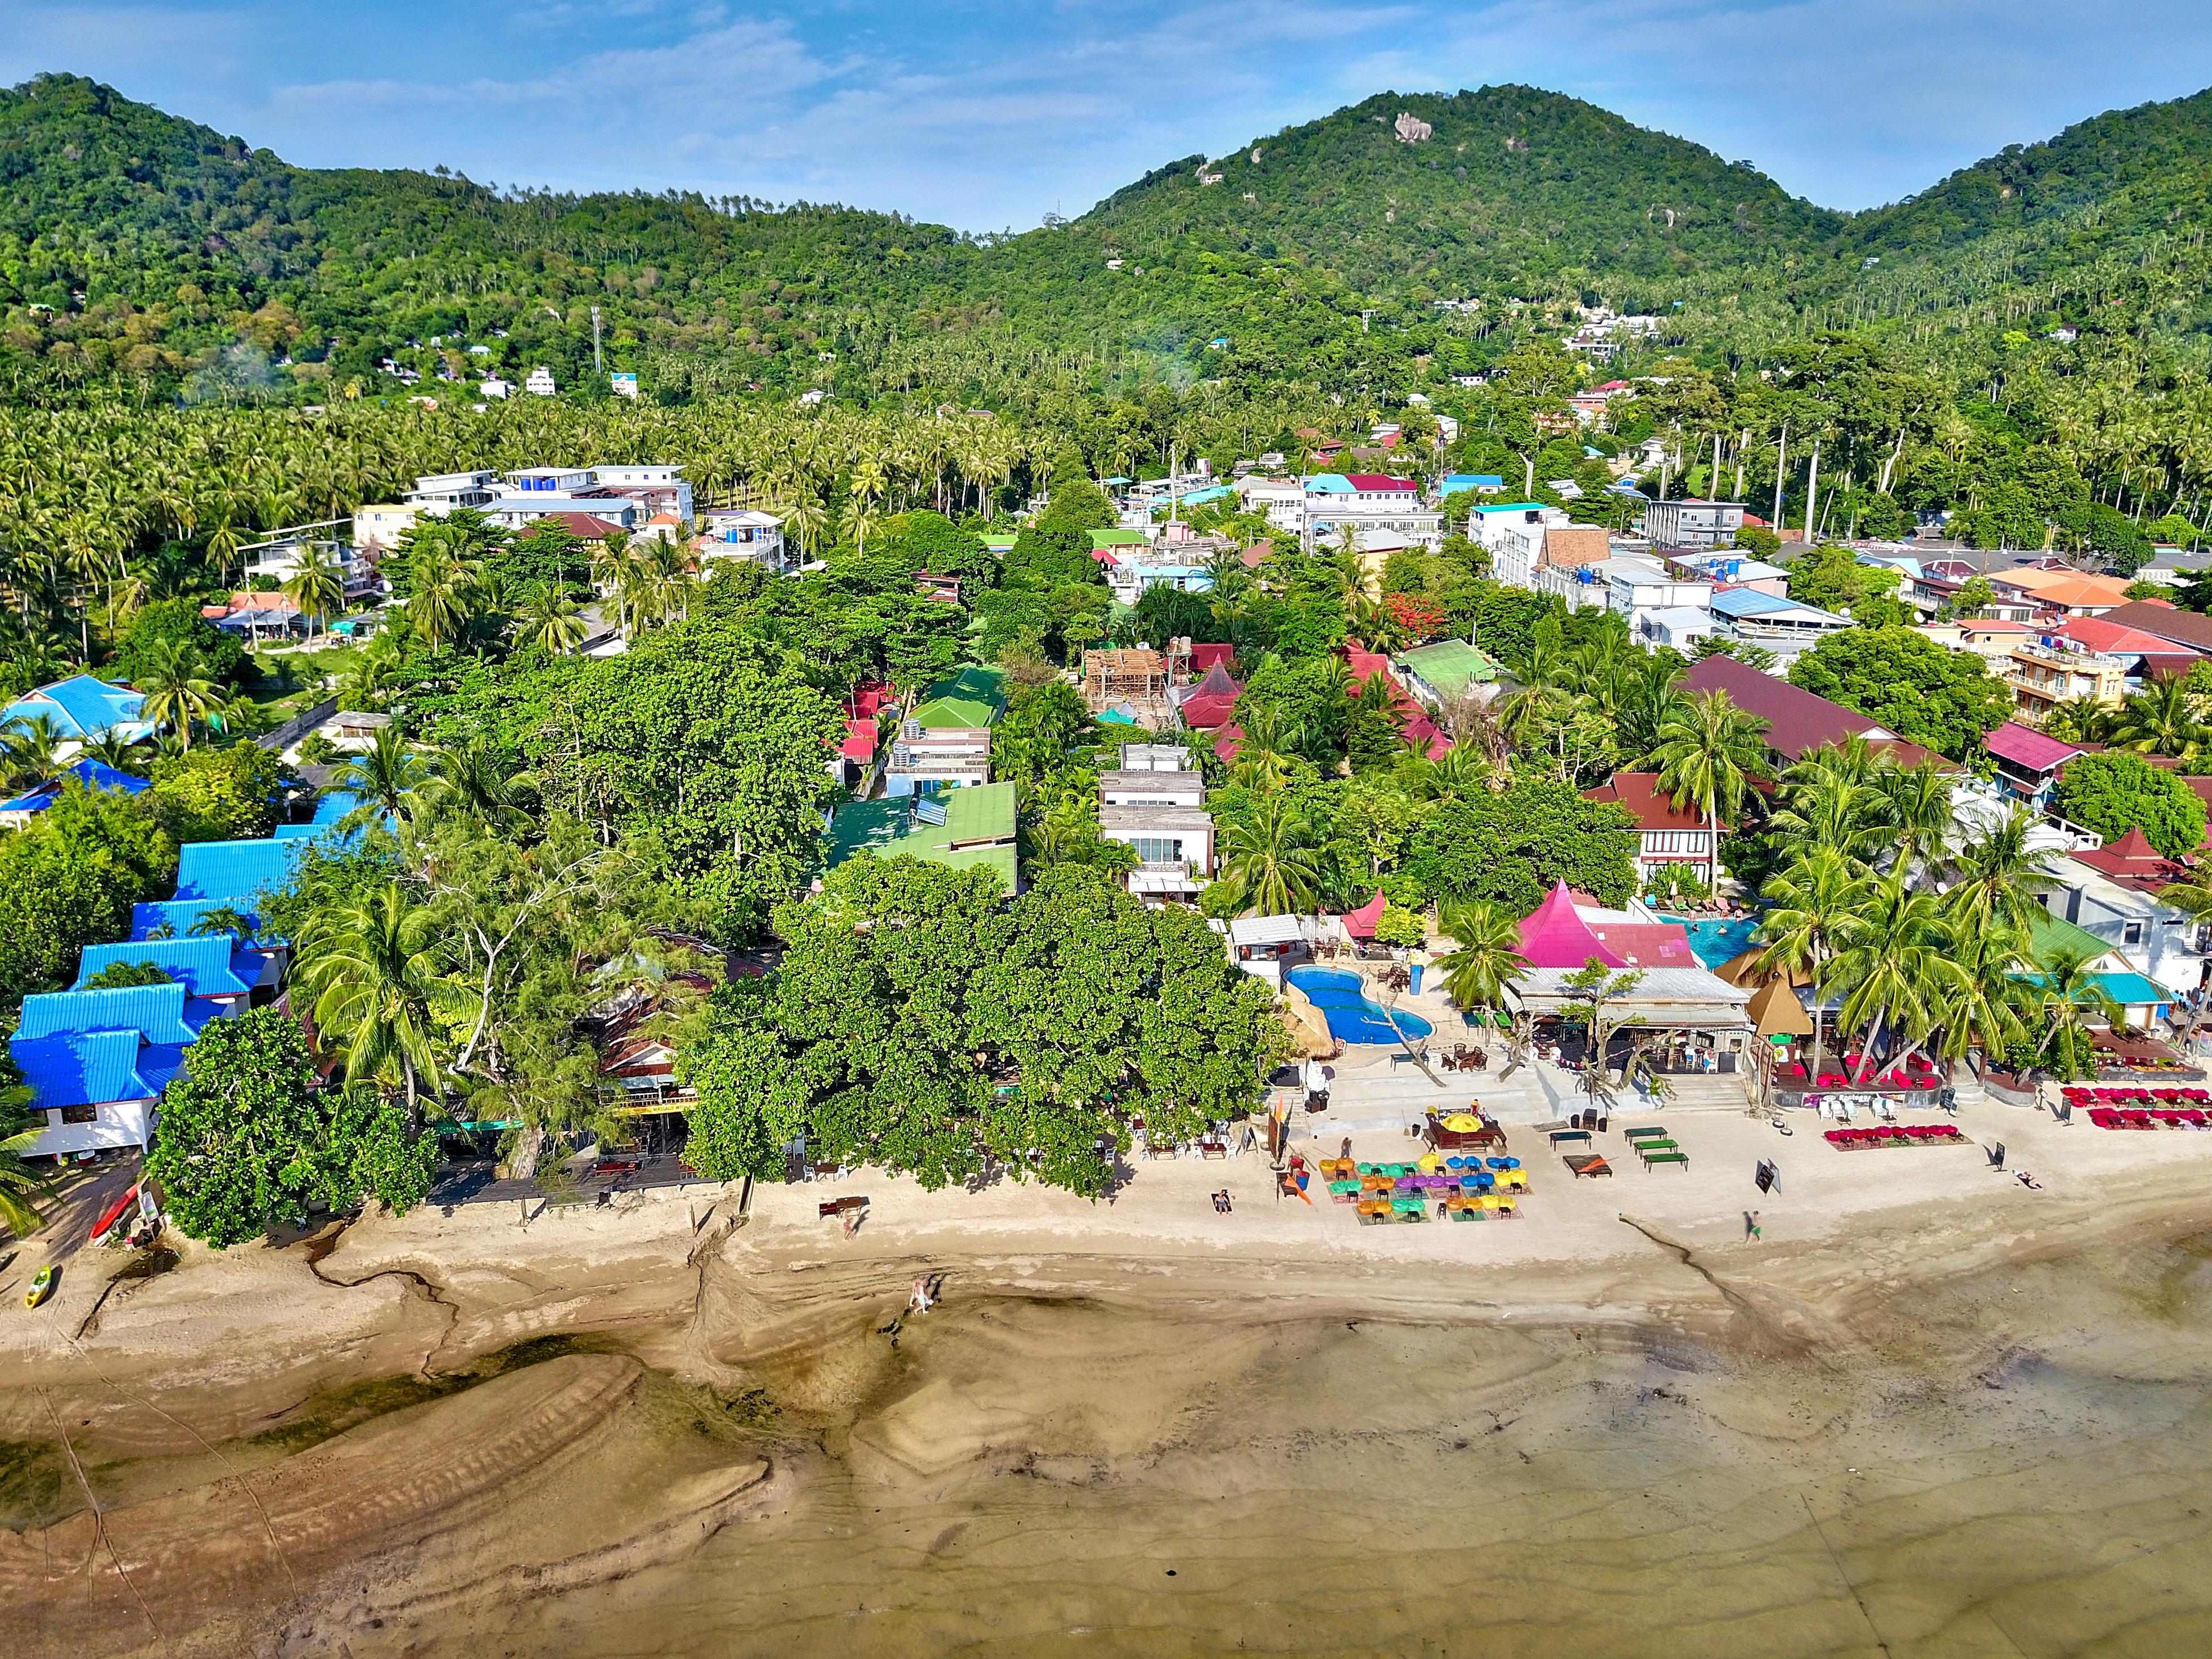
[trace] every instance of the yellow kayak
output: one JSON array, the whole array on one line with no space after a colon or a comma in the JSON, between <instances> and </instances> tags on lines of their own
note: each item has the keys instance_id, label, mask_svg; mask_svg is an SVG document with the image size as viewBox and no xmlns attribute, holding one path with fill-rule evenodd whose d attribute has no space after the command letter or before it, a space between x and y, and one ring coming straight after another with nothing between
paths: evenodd
<instances>
[{"instance_id":1,"label":"yellow kayak","mask_svg":"<svg viewBox=\"0 0 2212 1659\"><path fill-rule=\"evenodd\" d=\"M25 1304L27 1309L35 1309L42 1304L52 1294L58 1281L58 1269L51 1265L40 1268L33 1277L25 1296Z\"/></svg>"}]
</instances>

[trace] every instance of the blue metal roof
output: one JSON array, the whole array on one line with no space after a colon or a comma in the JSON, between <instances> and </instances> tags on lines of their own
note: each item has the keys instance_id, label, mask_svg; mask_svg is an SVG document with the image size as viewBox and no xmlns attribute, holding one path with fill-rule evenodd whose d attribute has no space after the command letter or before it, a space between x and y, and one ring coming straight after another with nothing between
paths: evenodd
<instances>
[{"instance_id":1,"label":"blue metal roof","mask_svg":"<svg viewBox=\"0 0 2212 1659\"><path fill-rule=\"evenodd\" d=\"M1454 473L1444 476L1440 487L1441 493L1447 495L1458 491L1474 489L1503 489L1504 480L1501 475L1475 475Z\"/></svg>"},{"instance_id":2,"label":"blue metal roof","mask_svg":"<svg viewBox=\"0 0 2212 1659\"><path fill-rule=\"evenodd\" d=\"M278 824L274 830L272 838L280 841L313 839L323 836L327 826L318 822L303 824Z\"/></svg>"},{"instance_id":3,"label":"blue metal roof","mask_svg":"<svg viewBox=\"0 0 2212 1659\"><path fill-rule=\"evenodd\" d=\"M246 994L252 987L234 974L232 964L237 942L234 935L228 933L149 942L94 945L82 950L76 989L83 989L86 981L106 967L119 963L149 963L167 971L195 998Z\"/></svg>"},{"instance_id":4,"label":"blue metal roof","mask_svg":"<svg viewBox=\"0 0 2212 1659\"><path fill-rule=\"evenodd\" d=\"M22 1041L103 1030L136 1030L149 1042L188 1043L195 1040L198 1027L216 1012L211 1003L187 1008L185 985L174 983L96 990L77 990L33 994L24 998L15 1037Z\"/></svg>"},{"instance_id":5,"label":"blue metal roof","mask_svg":"<svg viewBox=\"0 0 2212 1659\"><path fill-rule=\"evenodd\" d=\"M360 805L361 798L352 792L341 788L325 790L318 799L312 821L314 825L334 825L348 813Z\"/></svg>"},{"instance_id":6,"label":"blue metal roof","mask_svg":"<svg viewBox=\"0 0 2212 1659\"><path fill-rule=\"evenodd\" d=\"M2138 973L2108 971L2091 975L2092 981L2116 1002L2126 1006L2172 1003L2177 1000L2175 993Z\"/></svg>"},{"instance_id":7,"label":"blue metal roof","mask_svg":"<svg viewBox=\"0 0 2212 1659\"><path fill-rule=\"evenodd\" d=\"M179 849L179 866L175 898L226 902L240 908L264 890L279 890L289 884L295 870L294 850L307 843L306 836L186 844Z\"/></svg>"},{"instance_id":8,"label":"blue metal roof","mask_svg":"<svg viewBox=\"0 0 2212 1659\"><path fill-rule=\"evenodd\" d=\"M1743 588L1716 592L1711 600L1711 607L1716 613L1733 618L1769 614L1778 611L1802 608L1789 599L1753 589Z\"/></svg>"},{"instance_id":9,"label":"blue metal roof","mask_svg":"<svg viewBox=\"0 0 2212 1659\"><path fill-rule=\"evenodd\" d=\"M72 777L89 788L136 794L151 787L150 781L108 767L96 761L83 758L64 769L61 775L49 779L20 797L0 805L0 811L35 812L46 810L59 795L66 780Z\"/></svg>"},{"instance_id":10,"label":"blue metal roof","mask_svg":"<svg viewBox=\"0 0 2212 1659\"><path fill-rule=\"evenodd\" d=\"M90 675L78 675L40 687L0 711L0 722L19 715L27 720L46 713L66 735L81 738L93 737L117 725L136 723L143 698L130 688L111 684Z\"/></svg>"},{"instance_id":11,"label":"blue metal roof","mask_svg":"<svg viewBox=\"0 0 2212 1659\"><path fill-rule=\"evenodd\" d=\"M1347 477L1341 474L1324 473L1312 476L1304 480L1304 489L1310 492L1334 493L1354 493L1352 486Z\"/></svg>"},{"instance_id":12,"label":"blue metal roof","mask_svg":"<svg viewBox=\"0 0 2212 1659\"><path fill-rule=\"evenodd\" d=\"M32 1088L33 1109L151 1099L159 1096L181 1066L183 1044L142 1044L138 1032L124 1030L75 1033L11 1042L11 1054Z\"/></svg>"},{"instance_id":13,"label":"blue metal roof","mask_svg":"<svg viewBox=\"0 0 2212 1659\"><path fill-rule=\"evenodd\" d=\"M220 908L235 910L258 930L258 919L246 906L217 899L142 902L133 905L131 939L133 942L146 942L156 929L166 925L173 937L189 936L193 927L204 915Z\"/></svg>"}]
</instances>

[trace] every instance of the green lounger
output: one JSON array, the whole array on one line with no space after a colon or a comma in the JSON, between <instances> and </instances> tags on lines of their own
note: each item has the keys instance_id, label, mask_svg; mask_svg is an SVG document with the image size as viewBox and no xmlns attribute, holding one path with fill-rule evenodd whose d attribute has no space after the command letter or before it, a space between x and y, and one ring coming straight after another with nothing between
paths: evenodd
<instances>
[{"instance_id":1,"label":"green lounger","mask_svg":"<svg viewBox=\"0 0 2212 1659\"><path fill-rule=\"evenodd\" d=\"M1664 1139L1668 1138L1668 1132L1660 1125L1627 1128L1623 1131L1624 1137L1632 1143L1644 1140L1656 1139Z\"/></svg>"},{"instance_id":2,"label":"green lounger","mask_svg":"<svg viewBox=\"0 0 2212 1659\"><path fill-rule=\"evenodd\" d=\"M1647 1169L1662 1163L1680 1164L1686 1170L1689 1162L1686 1153L1677 1150L1644 1151L1644 1162Z\"/></svg>"}]
</instances>

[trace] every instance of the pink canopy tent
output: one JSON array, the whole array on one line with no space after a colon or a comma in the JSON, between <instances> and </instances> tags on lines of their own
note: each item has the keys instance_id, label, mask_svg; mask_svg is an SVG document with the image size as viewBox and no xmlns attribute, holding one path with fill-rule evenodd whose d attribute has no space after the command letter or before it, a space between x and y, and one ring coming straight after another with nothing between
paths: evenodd
<instances>
[{"instance_id":1,"label":"pink canopy tent","mask_svg":"<svg viewBox=\"0 0 2212 1659\"><path fill-rule=\"evenodd\" d=\"M1371 940L1375 935L1375 928L1383 911L1386 899L1379 887L1370 902L1341 917L1341 924L1347 936L1356 940Z\"/></svg>"},{"instance_id":2,"label":"pink canopy tent","mask_svg":"<svg viewBox=\"0 0 2212 1659\"><path fill-rule=\"evenodd\" d=\"M1562 880L1521 924L1521 953L1533 968L1575 969L1584 967L1593 957L1609 968L1620 969L1628 965L1620 956L1608 949L1577 914L1571 894Z\"/></svg>"}]
</instances>

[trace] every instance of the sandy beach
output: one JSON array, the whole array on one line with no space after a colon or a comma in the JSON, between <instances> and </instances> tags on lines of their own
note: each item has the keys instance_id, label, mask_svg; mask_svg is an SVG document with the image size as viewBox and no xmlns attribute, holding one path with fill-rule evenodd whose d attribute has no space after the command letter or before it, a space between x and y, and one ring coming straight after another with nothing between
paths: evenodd
<instances>
[{"instance_id":1,"label":"sandy beach","mask_svg":"<svg viewBox=\"0 0 2212 1659\"><path fill-rule=\"evenodd\" d=\"M0 1583L20 1613L11 1653L524 1653L1103 1652L2174 1653L2212 1640L2205 1492L2212 1470L2212 1134L2112 1133L1971 1101L1956 1119L1973 1145L1845 1153L1720 1105L1663 1113L1692 1163L1645 1173L1612 1133L1613 1178L1577 1182L1531 1128L1510 1131L1533 1188L1512 1220L1360 1228L1347 1207L1279 1198L1262 1159L1144 1161L1110 1204L1012 1184L936 1194L875 1174L752 1194L704 1185L536 1216L511 1203L371 1217L309 1245L185 1251L173 1272L110 1289L115 1261L79 1251L48 1309L21 1310L28 1254L0 1285ZM1413 1144L1382 1128L1353 1133L1359 1157L1395 1158ZM854 1238L816 1207L842 1194L870 1200ZM900 1317L915 1275L940 1286L936 1309ZM1753 1186L1759 1158L1779 1164L1778 1191Z\"/></svg>"}]
</instances>

